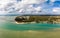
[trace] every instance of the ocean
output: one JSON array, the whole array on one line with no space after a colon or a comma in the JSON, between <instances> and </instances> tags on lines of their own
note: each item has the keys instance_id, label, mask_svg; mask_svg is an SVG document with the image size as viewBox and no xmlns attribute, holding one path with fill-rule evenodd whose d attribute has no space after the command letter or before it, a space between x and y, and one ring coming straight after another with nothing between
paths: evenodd
<instances>
[{"instance_id":1,"label":"ocean","mask_svg":"<svg viewBox=\"0 0 60 38\"><path fill-rule=\"evenodd\" d=\"M28 30L47 30L51 29L51 30L56 28L60 28L60 24L52 24L46 23L48 24L44 23L34 23L30 24L32 23L23 24L19 24L13 23L5 22L1 27L5 29L14 30L20 30L18 31L23 30L21 31Z\"/></svg>"},{"instance_id":2,"label":"ocean","mask_svg":"<svg viewBox=\"0 0 60 38\"><path fill-rule=\"evenodd\" d=\"M28 24L19 24L8 22L3 22L5 23L0 23L0 38L60 38L59 34L60 36L60 24L46 24L40 23Z\"/></svg>"},{"instance_id":3,"label":"ocean","mask_svg":"<svg viewBox=\"0 0 60 38\"><path fill-rule=\"evenodd\" d=\"M56 24L46 23L33 23L21 24L17 24L13 22L5 21L0 19L0 38L60 38L60 24Z\"/></svg>"}]
</instances>

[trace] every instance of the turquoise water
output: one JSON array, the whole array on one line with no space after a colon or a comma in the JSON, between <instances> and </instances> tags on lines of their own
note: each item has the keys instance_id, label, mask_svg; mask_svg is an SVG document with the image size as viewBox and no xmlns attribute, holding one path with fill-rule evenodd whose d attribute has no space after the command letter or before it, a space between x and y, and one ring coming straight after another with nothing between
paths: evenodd
<instances>
[{"instance_id":1,"label":"turquoise water","mask_svg":"<svg viewBox=\"0 0 60 38\"><path fill-rule=\"evenodd\" d=\"M60 38L60 24L44 24L40 23L30 24L19 24L8 22L1 22L0 25L0 38Z\"/></svg>"},{"instance_id":2,"label":"turquoise water","mask_svg":"<svg viewBox=\"0 0 60 38\"><path fill-rule=\"evenodd\" d=\"M28 24L19 24L7 22L5 22L1 27L1 28L13 30L47 30L51 29L60 28L60 24L44 24L40 23Z\"/></svg>"},{"instance_id":3,"label":"turquoise water","mask_svg":"<svg viewBox=\"0 0 60 38\"><path fill-rule=\"evenodd\" d=\"M60 24L53 24L47 23L49 24L43 23L37 23L29 24L31 23L25 24L17 24L12 21L13 20L14 20L12 16L11 21L9 17L5 17L7 18L7 20L3 19L0 19L0 38L60 38ZM0 18L1 18L1 17L0 16ZM8 18L9 18L9 19L8 20Z\"/></svg>"}]
</instances>

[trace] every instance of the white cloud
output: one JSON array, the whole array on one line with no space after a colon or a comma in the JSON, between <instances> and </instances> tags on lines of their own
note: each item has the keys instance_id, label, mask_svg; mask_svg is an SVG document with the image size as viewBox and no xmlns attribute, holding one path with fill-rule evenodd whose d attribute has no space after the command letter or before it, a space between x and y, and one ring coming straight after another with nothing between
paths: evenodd
<instances>
[{"instance_id":1,"label":"white cloud","mask_svg":"<svg viewBox=\"0 0 60 38\"><path fill-rule=\"evenodd\" d=\"M38 13L40 13L38 12L42 10L42 6L38 5L37 7L33 7L33 4L40 4L46 2L48 0L23 0L19 2L18 2L15 0L0 0L0 12L1 10L0 14L2 13L6 14L9 13L35 13L33 14ZM45 5L44 4L44 6L45 6ZM46 11L46 10L45 9L45 11Z\"/></svg>"},{"instance_id":2,"label":"white cloud","mask_svg":"<svg viewBox=\"0 0 60 38\"><path fill-rule=\"evenodd\" d=\"M51 2L55 2L57 0L50 0Z\"/></svg>"},{"instance_id":3,"label":"white cloud","mask_svg":"<svg viewBox=\"0 0 60 38\"><path fill-rule=\"evenodd\" d=\"M13 3L17 1L14 0L0 0L0 7L4 7L5 6L9 3L13 2Z\"/></svg>"},{"instance_id":4,"label":"white cloud","mask_svg":"<svg viewBox=\"0 0 60 38\"><path fill-rule=\"evenodd\" d=\"M60 8L58 6L57 8L53 8L53 12L60 12Z\"/></svg>"},{"instance_id":5,"label":"white cloud","mask_svg":"<svg viewBox=\"0 0 60 38\"><path fill-rule=\"evenodd\" d=\"M42 3L46 1L47 0L22 0L21 2L25 4L33 4Z\"/></svg>"},{"instance_id":6,"label":"white cloud","mask_svg":"<svg viewBox=\"0 0 60 38\"><path fill-rule=\"evenodd\" d=\"M38 6L40 7L35 8L36 11L41 11L42 9L42 7Z\"/></svg>"},{"instance_id":7,"label":"white cloud","mask_svg":"<svg viewBox=\"0 0 60 38\"><path fill-rule=\"evenodd\" d=\"M53 13L60 14L60 8L58 7L54 8L53 9Z\"/></svg>"}]
</instances>

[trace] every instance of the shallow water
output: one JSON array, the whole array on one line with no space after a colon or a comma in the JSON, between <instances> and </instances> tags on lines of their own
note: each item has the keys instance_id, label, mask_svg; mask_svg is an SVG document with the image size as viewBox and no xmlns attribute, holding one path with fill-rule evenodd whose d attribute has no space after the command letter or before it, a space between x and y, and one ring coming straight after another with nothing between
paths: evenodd
<instances>
[{"instance_id":1,"label":"shallow water","mask_svg":"<svg viewBox=\"0 0 60 38\"><path fill-rule=\"evenodd\" d=\"M37 23L29 24L31 23L27 24L19 24L7 22L3 22L5 23L0 27L2 28L12 30L47 30L51 29L60 28L60 24L49 24Z\"/></svg>"},{"instance_id":2,"label":"shallow water","mask_svg":"<svg viewBox=\"0 0 60 38\"><path fill-rule=\"evenodd\" d=\"M9 21L10 20L6 21L0 19L0 38L60 38L60 24L47 24L43 23L45 24L41 23L37 23L29 24L31 23L27 24L17 24L13 22L9 22ZM10 19L10 18L9 17L9 19Z\"/></svg>"},{"instance_id":3,"label":"shallow water","mask_svg":"<svg viewBox=\"0 0 60 38\"><path fill-rule=\"evenodd\" d=\"M1 22L0 25L0 38L60 38L60 24L44 24L40 23L30 24L19 24L8 22Z\"/></svg>"}]
</instances>

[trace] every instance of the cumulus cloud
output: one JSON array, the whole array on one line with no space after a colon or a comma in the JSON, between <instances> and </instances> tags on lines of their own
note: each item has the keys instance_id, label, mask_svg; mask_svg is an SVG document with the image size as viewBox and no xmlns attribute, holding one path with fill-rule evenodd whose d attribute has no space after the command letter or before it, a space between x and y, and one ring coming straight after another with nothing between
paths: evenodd
<instances>
[{"instance_id":1,"label":"cumulus cloud","mask_svg":"<svg viewBox=\"0 0 60 38\"><path fill-rule=\"evenodd\" d=\"M60 15L60 8L58 7L54 8L53 7L53 12L57 14L58 12Z\"/></svg>"},{"instance_id":2,"label":"cumulus cloud","mask_svg":"<svg viewBox=\"0 0 60 38\"><path fill-rule=\"evenodd\" d=\"M35 8L34 9L33 4L39 4L45 2L47 0L22 0L19 2L18 2L15 0L0 0L0 14L4 14L3 13L5 14L10 13L23 13L21 12L28 13L26 12L30 13L29 12L39 11L40 9L40 7Z\"/></svg>"},{"instance_id":3,"label":"cumulus cloud","mask_svg":"<svg viewBox=\"0 0 60 38\"><path fill-rule=\"evenodd\" d=\"M35 13L33 14L38 13L42 13L46 12L46 10L42 12L41 12L45 6L45 8L49 5L44 5L45 2L49 0L0 0L0 14L9 14L7 13L14 14L19 14L24 13L22 14L27 13L27 14L31 13ZM54 2L54 0L50 0L53 2ZM34 7L34 3L35 5L37 7ZM47 9L49 10L48 7ZM20 2L17 2L18 1Z\"/></svg>"},{"instance_id":4,"label":"cumulus cloud","mask_svg":"<svg viewBox=\"0 0 60 38\"><path fill-rule=\"evenodd\" d=\"M57 0L50 0L51 2L55 2Z\"/></svg>"},{"instance_id":5,"label":"cumulus cloud","mask_svg":"<svg viewBox=\"0 0 60 38\"><path fill-rule=\"evenodd\" d=\"M22 0L22 3L29 4L36 4L45 2L47 0Z\"/></svg>"}]
</instances>

